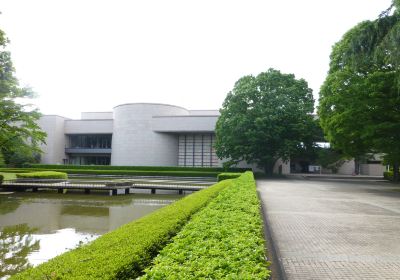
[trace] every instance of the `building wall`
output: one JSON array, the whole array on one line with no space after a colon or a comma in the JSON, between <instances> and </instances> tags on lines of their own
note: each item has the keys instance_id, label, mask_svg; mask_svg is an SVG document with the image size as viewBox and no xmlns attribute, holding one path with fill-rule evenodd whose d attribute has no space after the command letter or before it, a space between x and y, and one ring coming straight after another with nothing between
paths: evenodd
<instances>
[{"instance_id":1,"label":"building wall","mask_svg":"<svg viewBox=\"0 0 400 280\"><path fill-rule=\"evenodd\" d=\"M81 119L83 120L94 119L98 120L105 119L113 119L113 112L82 112L81 115Z\"/></svg>"},{"instance_id":2,"label":"building wall","mask_svg":"<svg viewBox=\"0 0 400 280\"><path fill-rule=\"evenodd\" d=\"M137 103L120 105L114 108L114 120L111 165L132 165L155 166L178 166L178 135L170 133L160 133L153 131L153 117L156 115L189 115L188 111L181 107L163 104Z\"/></svg>"},{"instance_id":3,"label":"building wall","mask_svg":"<svg viewBox=\"0 0 400 280\"><path fill-rule=\"evenodd\" d=\"M65 153L66 141L66 136L64 131L65 125L66 118L54 115L46 115L41 117L39 121L39 125L41 129L47 133L46 144L42 144L41 147L43 153L41 156L41 163L48 164L63 164L63 161L66 157Z\"/></svg>"},{"instance_id":4,"label":"building wall","mask_svg":"<svg viewBox=\"0 0 400 280\"><path fill-rule=\"evenodd\" d=\"M383 172L385 171L385 166L384 166L381 164L360 164L360 171L361 175L381 176L383 176Z\"/></svg>"},{"instance_id":5,"label":"building wall","mask_svg":"<svg viewBox=\"0 0 400 280\"><path fill-rule=\"evenodd\" d=\"M66 120L65 123L65 128L64 130L65 134L112 134L113 132L113 120L97 120L94 119L90 120Z\"/></svg>"},{"instance_id":6,"label":"building wall","mask_svg":"<svg viewBox=\"0 0 400 280\"><path fill-rule=\"evenodd\" d=\"M154 131L163 132L207 132L214 133L216 123L219 117L215 115L213 116L153 116L153 122L152 126Z\"/></svg>"}]
</instances>

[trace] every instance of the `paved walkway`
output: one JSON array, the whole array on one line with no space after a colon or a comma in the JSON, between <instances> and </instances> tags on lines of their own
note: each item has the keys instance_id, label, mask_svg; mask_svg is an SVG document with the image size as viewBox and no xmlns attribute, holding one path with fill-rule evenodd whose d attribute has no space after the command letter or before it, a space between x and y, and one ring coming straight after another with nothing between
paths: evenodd
<instances>
[{"instance_id":1,"label":"paved walkway","mask_svg":"<svg viewBox=\"0 0 400 280\"><path fill-rule=\"evenodd\" d=\"M284 279L400 279L400 191L394 191L394 186L387 183L361 182L346 182L303 180L257 180L258 189L268 223L277 257L281 265Z\"/></svg>"}]
</instances>

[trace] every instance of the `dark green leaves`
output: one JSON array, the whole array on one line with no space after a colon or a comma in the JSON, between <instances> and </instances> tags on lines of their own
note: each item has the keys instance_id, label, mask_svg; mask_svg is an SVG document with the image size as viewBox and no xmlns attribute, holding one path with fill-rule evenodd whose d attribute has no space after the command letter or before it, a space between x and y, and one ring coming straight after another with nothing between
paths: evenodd
<instances>
[{"instance_id":1,"label":"dark green leaves","mask_svg":"<svg viewBox=\"0 0 400 280\"><path fill-rule=\"evenodd\" d=\"M270 68L268 71L260 74L256 77L246 76L237 81L233 89L226 97L216 127L217 144L216 142L217 155L221 158L228 158L233 163L244 160L250 163L256 163L269 173L277 159L282 158L286 160L305 145L309 145L312 137L310 134L313 120L312 116L314 103L312 91L308 86L306 81L302 79L298 80L291 74L283 74L279 71Z\"/></svg>"}]
</instances>

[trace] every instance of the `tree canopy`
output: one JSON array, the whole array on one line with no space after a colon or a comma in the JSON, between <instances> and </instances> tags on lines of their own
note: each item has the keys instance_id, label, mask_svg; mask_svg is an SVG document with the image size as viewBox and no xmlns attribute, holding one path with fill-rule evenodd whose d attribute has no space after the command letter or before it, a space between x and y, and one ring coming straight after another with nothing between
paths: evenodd
<instances>
[{"instance_id":1,"label":"tree canopy","mask_svg":"<svg viewBox=\"0 0 400 280\"><path fill-rule=\"evenodd\" d=\"M271 69L256 76L244 76L236 82L232 91L228 93L221 110L221 114L216 125L216 152L218 157L229 159L228 163L233 164L243 160L249 163L254 163L265 170L268 174L272 173L274 165L278 159L288 160L292 154L312 146L313 134L315 130L315 123L313 119L314 102L312 92L305 80L301 79L297 80L293 74L284 74L277 70Z\"/></svg>"},{"instance_id":2,"label":"tree canopy","mask_svg":"<svg viewBox=\"0 0 400 280\"><path fill-rule=\"evenodd\" d=\"M4 154L6 162L9 162L15 151L25 150L24 156L28 150L30 154L40 152L39 144L44 142L46 135L37 124L40 114L37 109L31 109L31 104L22 104L18 101L34 97L33 92L28 88L20 87L17 79L15 76L15 70L12 63L10 54L6 49L8 42L4 32L0 30L0 152Z\"/></svg>"},{"instance_id":3,"label":"tree canopy","mask_svg":"<svg viewBox=\"0 0 400 280\"><path fill-rule=\"evenodd\" d=\"M330 67L327 78L321 88L318 112L321 124L327 138L335 148L340 149L345 155L357 158L367 153L383 153L388 161L398 168L398 164L400 160L400 74L399 70L400 52L400 15L399 11L400 1L396 0L390 8L380 14L376 20L361 22L346 33L340 41L333 46L331 57Z\"/></svg>"}]
</instances>

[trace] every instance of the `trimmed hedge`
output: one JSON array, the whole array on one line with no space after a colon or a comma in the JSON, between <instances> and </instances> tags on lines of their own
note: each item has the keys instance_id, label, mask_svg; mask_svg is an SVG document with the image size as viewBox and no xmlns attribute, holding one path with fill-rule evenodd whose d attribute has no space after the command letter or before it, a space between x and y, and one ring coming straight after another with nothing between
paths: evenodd
<instances>
[{"instance_id":1,"label":"trimmed hedge","mask_svg":"<svg viewBox=\"0 0 400 280\"><path fill-rule=\"evenodd\" d=\"M67 173L62 172L46 171L39 171L41 172L22 173L17 173L16 176L17 178L30 179L68 179Z\"/></svg>"},{"instance_id":2,"label":"trimmed hedge","mask_svg":"<svg viewBox=\"0 0 400 280\"><path fill-rule=\"evenodd\" d=\"M223 180L230 179L234 179L239 177L243 174L241 173L221 173L217 175L217 181L219 182Z\"/></svg>"},{"instance_id":3,"label":"trimmed hedge","mask_svg":"<svg viewBox=\"0 0 400 280\"><path fill-rule=\"evenodd\" d=\"M194 172L192 171L199 172L222 172L226 171L235 172L244 172L252 168L233 168L225 169L221 167L193 167L171 166L122 166L100 165L59 165L37 164L31 164L30 166L31 168L52 169L78 169L83 170L81 169L92 170L121 170L144 171L183 171Z\"/></svg>"},{"instance_id":4,"label":"trimmed hedge","mask_svg":"<svg viewBox=\"0 0 400 280\"><path fill-rule=\"evenodd\" d=\"M27 168L22 169L0 169L1 172L11 172L10 170L14 172L21 172L44 171L57 171L64 172L70 174L82 174L105 175L121 175L144 176L165 176L188 177L211 177L216 178L219 172L211 172L189 171L155 171L137 170L139 171L133 170L98 170L76 169L47 169L35 168L25 169Z\"/></svg>"},{"instance_id":5,"label":"trimmed hedge","mask_svg":"<svg viewBox=\"0 0 400 280\"><path fill-rule=\"evenodd\" d=\"M247 172L237 179L222 181L227 182L232 186L225 189L206 207L197 213L193 217L178 234L169 245L165 247L155 259L153 267L146 270L146 274L139 279L248 279L269 279L270 272L268 268L269 264L265 259L264 242L262 231L262 222L260 214L260 204L256 192L255 182L251 172Z\"/></svg>"},{"instance_id":6,"label":"trimmed hedge","mask_svg":"<svg viewBox=\"0 0 400 280\"><path fill-rule=\"evenodd\" d=\"M228 180L216 184L208 188L190 195L172 204L157 210L148 215L130 223L126 224L115 230L100 237L92 242L77 249L70 251L34 268L29 269L10 278L14 280L19 279L39 280L48 279L79 279L83 280L98 279L130 279L135 278L142 274L144 269L150 265L152 260L158 252L182 227L193 214L202 208L223 189L230 184Z\"/></svg>"}]
</instances>

